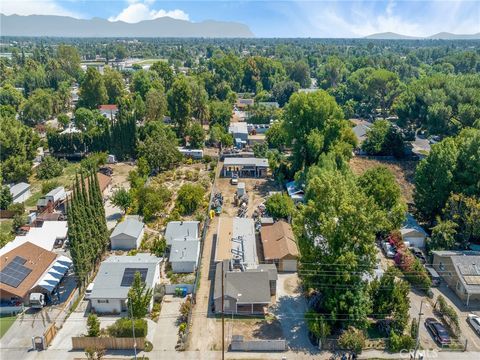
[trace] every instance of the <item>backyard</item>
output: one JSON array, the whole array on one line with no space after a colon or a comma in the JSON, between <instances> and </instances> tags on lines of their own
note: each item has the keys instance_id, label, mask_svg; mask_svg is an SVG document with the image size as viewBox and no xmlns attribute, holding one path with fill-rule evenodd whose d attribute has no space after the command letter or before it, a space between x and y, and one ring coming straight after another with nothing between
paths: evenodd
<instances>
[{"instance_id":1,"label":"backyard","mask_svg":"<svg viewBox=\"0 0 480 360\"><path fill-rule=\"evenodd\" d=\"M4 317L0 317L0 338L4 337L3 336L8 330L15 321L16 320L16 316L6 316Z\"/></svg>"}]
</instances>

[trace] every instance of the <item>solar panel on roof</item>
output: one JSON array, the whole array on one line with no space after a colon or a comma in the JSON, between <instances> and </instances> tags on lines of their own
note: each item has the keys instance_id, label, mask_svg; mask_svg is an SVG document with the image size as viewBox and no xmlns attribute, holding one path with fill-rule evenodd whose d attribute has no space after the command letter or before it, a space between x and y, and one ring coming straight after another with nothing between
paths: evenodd
<instances>
[{"instance_id":1,"label":"solar panel on roof","mask_svg":"<svg viewBox=\"0 0 480 360\"><path fill-rule=\"evenodd\" d=\"M26 263L26 259L22 258L24 257L16 256L12 261L12 263L21 264L19 265L24 265Z\"/></svg>"},{"instance_id":2,"label":"solar panel on roof","mask_svg":"<svg viewBox=\"0 0 480 360\"><path fill-rule=\"evenodd\" d=\"M0 282L13 287L17 288L23 281L32 271L32 269L26 268L23 264L27 261L23 258L16 256L0 273Z\"/></svg>"},{"instance_id":3,"label":"solar panel on roof","mask_svg":"<svg viewBox=\"0 0 480 360\"><path fill-rule=\"evenodd\" d=\"M148 268L126 268L124 271L123 278L122 276L121 286L124 286L129 287L132 285L136 271L140 273L142 282L145 282L148 271Z\"/></svg>"}]
</instances>

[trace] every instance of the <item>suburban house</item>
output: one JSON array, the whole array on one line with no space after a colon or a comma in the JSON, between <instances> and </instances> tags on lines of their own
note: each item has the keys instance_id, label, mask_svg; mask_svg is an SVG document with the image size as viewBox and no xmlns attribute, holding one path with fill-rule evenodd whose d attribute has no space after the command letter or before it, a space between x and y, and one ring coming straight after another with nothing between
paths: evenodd
<instances>
[{"instance_id":1,"label":"suburban house","mask_svg":"<svg viewBox=\"0 0 480 360\"><path fill-rule=\"evenodd\" d=\"M173 273L190 273L194 272L198 264L199 255L200 251L200 240L173 240L170 251L169 260L171 264Z\"/></svg>"},{"instance_id":2,"label":"suburban house","mask_svg":"<svg viewBox=\"0 0 480 360\"><path fill-rule=\"evenodd\" d=\"M256 158L226 157L223 164L222 175L225 177L231 177L235 175L241 177L251 177L255 178L260 177L266 177L267 175L269 166L268 159L264 158Z\"/></svg>"},{"instance_id":3,"label":"suburban house","mask_svg":"<svg viewBox=\"0 0 480 360\"><path fill-rule=\"evenodd\" d=\"M40 247L48 251L52 251L57 246L63 243L67 238L68 228L67 221L44 221L41 227L31 227L25 235L19 235L15 237L15 239L7 243L4 247L0 249L0 256L1 256L28 242Z\"/></svg>"},{"instance_id":4,"label":"suburban house","mask_svg":"<svg viewBox=\"0 0 480 360\"><path fill-rule=\"evenodd\" d=\"M296 181L292 181L285 184L287 192L290 197L295 203L299 203L304 201L304 197L305 193L303 188L297 185Z\"/></svg>"},{"instance_id":5,"label":"suburban house","mask_svg":"<svg viewBox=\"0 0 480 360\"><path fill-rule=\"evenodd\" d=\"M432 266L448 285L467 306L473 301L480 302L480 252L472 251L432 251L433 259Z\"/></svg>"},{"instance_id":6,"label":"suburban house","mask_svg":"<svg viewBox=\"0 0 480 360\"><path fill-rule=\"evenodd\" d=\"M56 254L30 242L25 242L0 256L0 297L2 301L17 301L28 304L30 292L45 292L49 293L56 287L70 267L71 261L64 256L58 258L58 264Z\"/></svg>"},{"instance_id":7,"label":"suburban house","mask_svg":"<svg viewBox=\"0 0 480 360\"><path fill-rule=\"evenodd\" d=\"M226 217L220 217L218 222L217 237L215 253L215 262L227 260L233 260L236 266L243 270L249 268L256 268L258 264L258 259L256 247L255 230L254 220L252 218Z\"/></svg>"},{"instance_id":8,"label":"suburban house","mask_svg":"<svg viewBox=\"0 0 480 360\"><path fill-rule=\"evenodd\" d=\"M117 225L110 236L111 246L111 250L129 250L136 249L140 246L144 233L144 223L140 220L139 216L131 215L125 216L125 220Z\"/></svg>"},{"instance_id":9,"label":"suburban house","mask_svg":"<svg viewBox=\"0 0 480 360\"><path fill-rule=\"evenodd\" d=\"M116 116L118 112L118 108L117 105L103 104L105 105L100 105L99 108L98 107L100 113L107 118L113 120Z\"/></svg>"},{"instance_id":10,"label":"suburban house","mask_svg":"<svg viewBox=\"0 0 480 360\"><path fill-rule=\"evenodd\" d=\"M428 236L424 229L422 228L411 214L407 214L407 217L405 221L400 230L402 236L403 242L408 242L410 247L425 248L425 244L427 236Z\"/></svg>"},{"instance_id":11,"label":"suburban house","mask_svg":"<svg viewBox=\"0 0 480 360\"><path fill-rule=\"evenodd\" d=\"M271 301L270 279L272 275L267 271L263 270L251 271L234 271L231 267L231 262L227 259L216 264L214 291L214 297L215 312L222 313L222 294L224 299L223 309L225 314L243 314L247 315L254 314L264 314Z\"/></svg>"},{"instance_id":12,"label":"suburban house","mask_svg":"<svg viewBox=\"0 0 480 360\"><path fill-rule=\"evenodd\" d=\"M112 256L101 263L98 273L94 281L94 285L89 299L92 310L97 313L116 314L127 311L127 301L129 289L130 289L136 272L140 272L142 280L146 283L147 288L154 288L156 284L160 284L160 266L161 258L145 253L140 253L134 256ZM149 311L151 311L153 304L153 296L149 306Z\"/></svg>"},{"instance_id":13,"label":"suburban house","mask_svg":"<svg viewBox=\"0 0 480 360\"><path fill-rule=\"evenodd\" d=\"M244 109L246 108L254 105L254 99L250 99L238 98L235 105L235 108L241 110L239 109Z\"/></svg>"},{"instance_id":14,"label":"suburban house","mask_svg":"<svg viewBox=\"0 0 480 360\"><path fill-rule=\"evenodd\" d=\"M365 120L357 119L350 119L351 123L354 125L352 129L357 139L359 147L366 139L366 135L367 133L370 129L372 125L373 124Z\"/></svg>"},{"instance_id":15,"label":"suburban house","mask_svg":"<svg viewBox=\"0 0 480 360\"><path fill-rule=\"evenodd\" d=\"M259 264L256 268L246 269L247 272L267 272L268 274L270 289L270 295L275 297L276 293L276 286L278 278L278 276L277 267L273 264Z\"/></svg>"},{"instance_id":16,"label":"suburban house","mask_svg":"<svg viewBox=\"0 0 480 360\"><path fill-rule=\"evenodd\" d=\"M280 272L292 272L297 271L297 260L299 253L291 225L284 221L278 221L272 225L266 226L262 226L261 231L261 240L263 245L263 249L265 261L274 263Z\"/></svg>"},{"instance_id":17,"label":"suburban house","mask_svg":"<svg viewBox=\"0 0 480 360\"><path fill-rule=\"evenodd\" d=\"M248 139L248 134L249 134L248 130L247 123L243 122L235 122L230 124L228 131L228 133L232 134L236 146L240 148L242 148L247 145Z\"/></svg>"},{"instance_id":18,"label":"suburban house","mask_svg":"<svg viewBox=\"0 0 480 360\"><path fill-rule=\"evenodd\" d=\"M44 196L37 201L37 210L40 212L47 210L52 211L61 203L66 200L67 194L64 187L57 187L49 192Z\"/></svg>"},{"instance_id":19,"label":"suburban house","mask_svg":"<svg viewBox=\"0 0 480 360\"><path fill-rule=\"evenodd\" d=\"M201 149L190 149L182 147L177 147L177 148L182 155L188 158L197 159L202 159L204 154L203 150Z\"/></svg>"},{"instance_id":20,"label":"suburban house","mask_svg":"<svg viewBox=\"0 0 480 360\"><path fill-rule=\"evenodd\" d=\"M172 221L167 224L165 233L165 237L167 245L171 246L174 240L199 240L200 236L200 221Z\"/></svg>"},{"instance_id":21,"label":"suburban house","mask_svg":"<svg viewBox=\"0 0 480 360\"><path fill-rule=\"evenodd\" d=\"M22 203L26 201L31 195L30 189L30 185L29 184L24 182L20 182L10 187L9 191L12 196L13 200L13 203Z\"/></svg>"}]
</instances>

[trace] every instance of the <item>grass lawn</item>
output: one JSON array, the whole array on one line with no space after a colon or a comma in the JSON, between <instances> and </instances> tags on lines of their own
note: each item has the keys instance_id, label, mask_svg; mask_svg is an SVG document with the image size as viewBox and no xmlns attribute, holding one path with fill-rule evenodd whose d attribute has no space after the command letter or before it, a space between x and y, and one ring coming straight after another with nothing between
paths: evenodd
<instances>
[{"instance_id":1,"label":"grass lawn","mask_svg":"<svg viewBox=\"0 0 480 360\"><path fill-rule=\"evenodd\" d=\"M135 64L144 65L151 65L156 62L160 61L167 62L167 60L165 59L146 59L135 62Z\"/></svg>"},{"instance_id":2,"label":"grass lawn","mask_svg":"<svg viewBox=\"0 0 480 360\"><path fill-rule=\"evenodd\" d=\"M3 233L7 233L11 232L12 229L13 221L12 219L2 219L2 221L0 221L0 232Z\"/></svg>"},{"instance_id":3,"label":"grass lawn","mask_svg":"<svg viewBox=\"0 0 480 360\"><path fill-rule=\"evenodd\" d=\"M16 316L8 316L4 317L0 317L0 337L1 339L6 332L7 332L11 325L15 322L16 318Z\"/></svg>"},{"instance_id":4,"label":"grass lawn","mask_svg":"<svg viewBox=\"0 0 480 360\"><path fill-rule=\"evenodd\" d=\"M27 208L35 207L37 202L44 194L42 194L42 184L47 181L54 182L58 182L62 186L70 189L75 177L75 174L78 170L80 166L80 162L69 162L65 168L62 175L48 180L41 180L37 178L35 174L30 177L29 182L31 185L31 197L24 203Z\"/></svg>"}]
</instances>

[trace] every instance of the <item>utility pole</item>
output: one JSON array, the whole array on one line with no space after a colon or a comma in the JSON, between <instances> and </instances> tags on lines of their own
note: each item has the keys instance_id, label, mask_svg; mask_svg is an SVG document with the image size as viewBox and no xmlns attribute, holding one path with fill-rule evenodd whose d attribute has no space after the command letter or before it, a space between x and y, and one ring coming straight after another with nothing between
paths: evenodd
<instances>
[{"instance_id":1,"label":"utility pole","mask_svg":"<svg viewBox=\"0 0 480 360\"><path fill-rule=\"evenodd\" d=\"M224 342L225 338L224 333L224 262L222 261L221 267L222 265L222 270L221 274L222 278L221 284L222 290L222 315L221 313L222 319L222 360L224 360L224 356L225 346Z\"/></svg>"},{"instance_id":2,"label":"utility pole","mask_svg":"<svg viewBox=\"0 0 480 360\"><path fill-rule=\"evenodd\" d=\"M419 338L420 326L421 316L423 315L422 311L423 305L423 298L421 301L419 314L418 315L418 322L417 327L416 342L415 349L413 359L416 359L416 356L419 345Z\"/></svg>"},{"instance_id":3,"label":"utility pole","mask_svg":"<svg viewBox=\"0 0 480 360\"><path fill-rule=\"evenodd\" d=\"M131 302L128 298L131 312L132 330L133 337L134 343L134 359L137 360L137 355L136 342L135 333L134 322L133 313L132 300Z\"/></svg>"}]
</instances>

